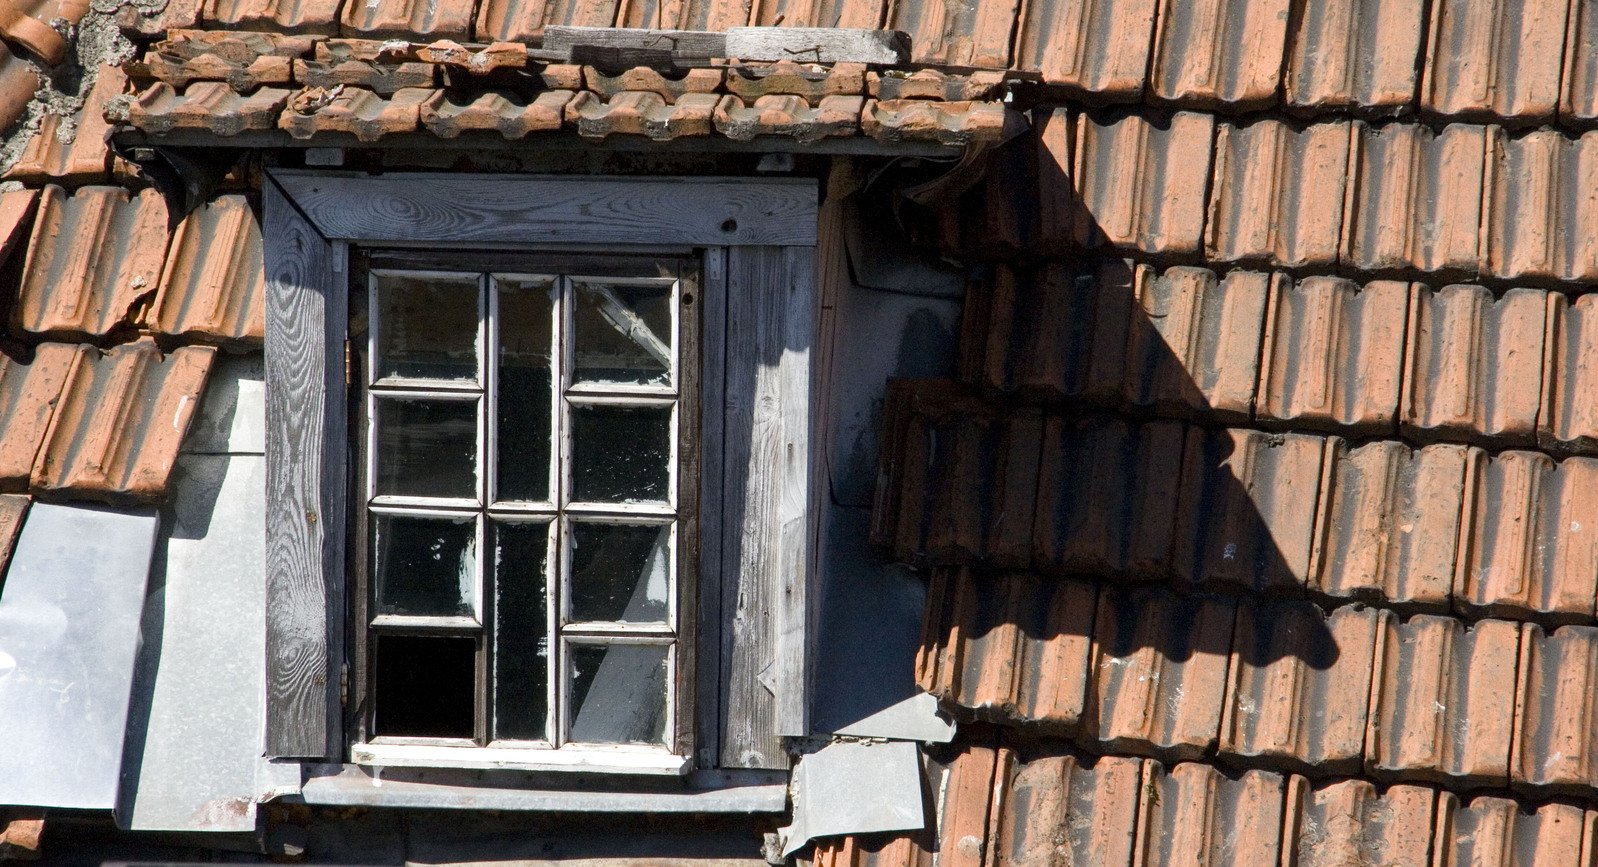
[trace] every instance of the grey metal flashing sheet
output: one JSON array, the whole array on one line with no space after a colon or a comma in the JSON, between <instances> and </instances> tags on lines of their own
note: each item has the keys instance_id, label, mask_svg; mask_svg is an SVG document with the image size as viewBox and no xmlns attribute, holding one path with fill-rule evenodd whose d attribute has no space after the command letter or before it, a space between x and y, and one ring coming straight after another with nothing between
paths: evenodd
<instances>
[{"instance_id":1,"label":"grey metal flashing sheet","mask_svg":"<svg viewBox=\"0 0 1598 867\"><path fill-rule=\"evenodd\" d=\"M256 823L256 777L263 750L265 648L264 513L264 458L260 456L183 454L178 458L152 576L144 611L144 640L129 718L123 796L117 810L118 824L137 830L190 831L253 831Z\"/></svg>"},{"instance_id":2,"label":"grey metal flashing sheet","mask_svg":"<svg viewBox=\"0 0 1598 867\"><path fill-rule=\"evenodd\" d=\"M793 823L780 831L784 839L784 855L792 854L810 840L825 837L893 831L922 830L926 821L922 794L919 746L909 742L864 743L838 742L801 757L795 769Z\"/></svg>"},{"instance_id":3,"label":"grey metal flashing sheet","mask_svg":"<svg viewBox=\"0 0 1598 867\"><path fill-rule=\"evenodd\" d=\"M0 597L0 744L0 804L110 810L115 805L143 601L158 525L155 510L117 510L100 507L35 503L26 519Z\"/></svg>"}]
</instances>

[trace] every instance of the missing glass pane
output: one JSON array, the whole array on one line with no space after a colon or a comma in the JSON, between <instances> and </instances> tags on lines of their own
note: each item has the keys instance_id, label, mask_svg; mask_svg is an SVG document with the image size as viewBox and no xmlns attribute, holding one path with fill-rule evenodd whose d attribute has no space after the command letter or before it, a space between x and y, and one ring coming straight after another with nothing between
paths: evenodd
<instances>
[{"instance_id":1,"label":"missing glass pane","mask_svg":"<svg viewBox=\"0 0 1598 867\"><path fill-rule=\"evenodd\" d=\"M470 616L474 614L477 595L476 560L476 526L473 518L448 518L379 514L373 516L376 612L380 615L433 616Z\"/></svg>"},{"instance_id":2,"label":"missing glass pane","mask_svg":"<svg viewBox=\"0 0 1598 867\"><path fill-rule=\"evenodd\" d=\"M502 279L498 280L499 352L498 383L495 398L497 417L497 499L504 501L550 501L553 370L552 359L553 281Z\"/></svg>"},{"instance_id":3,"label":"missing glass pane","mask_svg":"<svg viewBox=\"0 0 1598 867\"><path fill-rule=\"evenodd\" d=\"M569 531L571 549L570 616L574 622L590 621L665 622L667 618L671 572L670 551L671 525L625 525L572 520Z\"/></svg>"},{"instance_id":4,"label":"missing glass pane","mask_svg":"<svg viewBox=\"0 0 1598 867\"><path fill-rule=\"evenodd\" d=\"M476 499L477 401L383 397L375 401L374 424L376 428L376 494Z\"/></svg>"},{"instance_id":5,"label":"missing glass pane","mask_svg":"<svg viewBox=\"0 0 1598 867\"><path fill-rule=\"evenodd\" d=\"M570 741L587 743L665 744L667 718L668 646L636 644L571 644L567 645L572 677L572 715Z\"/></svg>"},{"instance_id":6,"label":"missing glass pane","mask_svg":"<svg viewBox=\"0 0 1598 867\"><path fill-rule=\"evenodd\" d=\"M495 522L494 584L495 588L495 621L493 651L494 693L494 737L499 739L546 740L549 666L547 557L551 524Z\"/></svg>"},{"instance_id":7,"label":"missing glass pane","mask_svg":"<svg viewBox=\"0 0 1598 867\"><path fill-rule=\"evenodd\" d=\"M374 275L376 319L374 377L379 380L390 377L477 381L478 377L477 348L479 315L478 282L475 275L430 274L404 275L379 273Z\"/></svg>"},{"instance_id":8,"label":"missing glass pane","mask_svg":"<svg viewBox=\"0 0 1598 867\"><path fill-rule=\"evenodd\" d=\"M476 638L467 637L445 637L378 635L375 640L375 675L373 709L373 732L380 736L451 737L470 738L474 736L474 715Z\"/></svg>"},{"instance_id":9,"label":"missing glass pane","mask_svg":"<svg viewBox=\"0 0 1598 867\"><path fill-rule=\"evenodd\" d=\"M672 317L673 284L629 285L579 279L574 280L575 293L573 315L575 338L573 351L575 380L584 383L650 384L669 384L674 352L674 339Z\"/></svg>"},{"instance_id":10,"label":"missing glass pane","mask_svg":"<svg viewBox=\"0 0 1598 867\"><path fill-rule=\"evenodd\" d=\"M667 501L669 496L669 470L671 459L671 406L574 405L571 409L573 453L572 462L573 500L583 502L639 503Z\"/></svg>"}]
</instances>

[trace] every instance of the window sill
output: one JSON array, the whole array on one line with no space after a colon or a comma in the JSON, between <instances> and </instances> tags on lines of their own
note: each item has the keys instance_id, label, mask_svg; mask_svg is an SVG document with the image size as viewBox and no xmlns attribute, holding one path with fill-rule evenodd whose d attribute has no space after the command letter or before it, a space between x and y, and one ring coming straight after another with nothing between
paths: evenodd
<instances>
[{"instance_id":1,"label":"window sill","mask_svg":"<svg viewBox=\"0 0 1598 867\"><path fill-rule=\"evenodd\" d=\"M412 809L461 809L554 812L775 814L788 810L787 774L779 772L743 771L698 771L670 781L660 780L650 788L616 789L621 780L564 778L559 786L526 773L433 769L382 771L354 765L307 766L307 777L300 788L299 799L307 804Z\"/></svg>"},{"instance_id":2,"label":"window sill","mask_svg":"<svg viewBox=\"0 0 1598 867\"><path fill-rule=\"evenodd\" d=\"M661 750L593 749L566 748L562 750L465 746L435 746L383 744L361 744L351 748L353 764L377 768L455 768L473 770L508 770L549 773L625 774L676 777L688 773L689 758L669 754Z\"/></svg>"}]
</instances>

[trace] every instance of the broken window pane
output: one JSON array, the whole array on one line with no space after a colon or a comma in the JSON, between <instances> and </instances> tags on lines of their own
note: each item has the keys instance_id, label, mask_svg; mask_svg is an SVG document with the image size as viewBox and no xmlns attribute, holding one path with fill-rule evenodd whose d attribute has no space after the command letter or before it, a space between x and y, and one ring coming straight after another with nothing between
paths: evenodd
<instances>
[{"instance_id":1,"label":"broken window pane","mask_svg":"<svg viewBox=\"0 0 1598 867\"><path fill-rule=\"evenodd\" d=\"M380 615L469 616L474 614L477 595L475 519L468 517L455 518L376 514L372 516L374 539L376 613Z\"/></svg>"},{"instance_id":2,"label":"broken window pane","mask_svg":"<svg viewBox=\"0 0 1598 867\"><path fill-rule=\"evenodd\" d=\"M377 273L375 277L376 349L373 365L374 378L394 377L476 381L478 377L477 350L479 315L478 282L475 275L446 275L442 274L402 275Z\"/></svg>"},{"instance_id":3,"label":"broken window pane","mask_svg":"<svg viewBox=\"0 0 1598 867\"><path fill-rule=\"evenodd\" d=\"M376 452L375 494L476 499L477 401L383 397L375 400Z\"/></svg>"},{"instance_id":4,"label":"broken window pane","mask_svg":"<svg viewBox=\"0 0 1598 867\"><path fill-rule=\"evenodd\" d=\"M546 565L550 526L547 522L495 522L494 586L495 598L493 658L494 684L494 737L502 739L546 740L548 696L549 657Z\"/></svg>"},{"instance_id":5,"label":"broken window pane","mask_svg":"<svg viewBox=\"0 0 1598 867\"><path fill-rule=\"evenodd\" d=\"M377 736L474 737L475 666L476 639L472 637L440 637L378 634L374 641L375 671L373 706L373 731Z\"/></svg>"},{"instance_id":6,"label":"broken window pane","mask_svg":"<svg viewBox=\"0 0 1598 867\"><path fill-rule=\"evenodd\" d=\"M674 344L671 310L673 297L673 284L628 285L579 279L574 282L574 379L583 383L669 384Z\"/></svg>"},{"instance_id":7,"label":"broken window pane","mask_svg":"<svg viewBox=\"0 0 1598 867\"><path fill-rule=\"evenodd\" d=\"M667 618L671 569L670 556L670 525L624 525L573 520L570 525L571 565L570 594L570 614L573 621L665 622Z\"/></svg>"},{"instance_id":8,"label":"broken window pane","mask_svg":"<svg viewBox=\"0 0 1598 867\"><path fill-rule=\"evenodd\" d=\"M504 501L550 501L552 422L552 324L554 305L551 280L520 281L506 278L498 281L499 365L496 399L498 444L497 499Z\"/></svg>"},{"instance_id":9,"label":"broken window pane","mask_svg":"<svg viewBox=\"0 0 1598 867\"><path fill-rule=\"evenodd\" d=\"M666 691L668 676L668 647L664 645L622 644L613 645L568 643L568 658L572 673L572 718L569 739L575 742L597 743L664 744L667 724Z\"/></svg>"},{"instance_id":10,"label":"broken window pane","mask_svg":"<svg viewBox=\"0 0 1598 867\"><path fill-rule=\"evenodd\" d=\"M671 406L648 407L574 404L571 408L573 453L572 458L572 500L586 502L666 502L669 495L669 468L671 457Z\"/></svg>"}]
</instances>

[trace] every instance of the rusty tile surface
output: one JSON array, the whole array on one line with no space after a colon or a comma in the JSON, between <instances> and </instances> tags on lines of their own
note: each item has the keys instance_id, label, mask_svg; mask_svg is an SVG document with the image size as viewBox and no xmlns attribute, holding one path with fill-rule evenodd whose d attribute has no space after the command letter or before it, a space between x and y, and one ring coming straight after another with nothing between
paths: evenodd
<instances>
[{"instance_id":1,"label":"rusty tile surface","mask_svg":"<svg viewBox=\"0 0 1598 867\"><path fill-rule=\"evenodd\" d=\"M1305 584L1309 571L1313 531L1324 474L1330 471L1328 457L1336 441L1302 434L1270 434L1245 429L1225 429L1207 432L1194 428L1188 436L1182 468L1182 486L1173 560L1178 578L1188 585L1240 587L1262 592L1294 590Z\"/></svg>"},{"instance_id":2,"label":"rusty tile surface","mask_svg":"<svg viewBox=\"0 0 1598 867\"><path fill-rule=\"evenodd\" d=\"M1101 593L1096 616L1093 647L1096 692L1083 726L1083 737L1097 743L1097 748L1107 752L1129 752L1173 759L1198 757L1215 746L1221 722L1236 602L1223 597L1181 597L1164 588L1125 589L1107 586Z\"/></svg>"},{"instance_id":3,"label":"rusty tile surface","mask_svg":"<svg viewBox=\"0 0 1598 867\"><path fill-rule=\"evenodd\" d=\"M1436 443L1418 450L1394 441L1374 441L1351 450L1339 443L1329 497L1323 498L1325 512L1310 590L1336 598L1385 600L1385 604L1442 610L1450 606L1467 487L1468 447Z\"/></svg>"},{"instance_id":4,"label":"rusty tile surface","mask_svg":"<svg viewBox=\"0 0 1598 867\"><path fill-rule=\"evenodd\" d=\"M1289 0L1210 0L1200 3L1161 0L1150 81L1152 95L1161 100L1207 108L1227 107L1236 110L1265 108L1276 104L1286 44Z\"/></svg>"},{"instance_id":5,"label":"rusty tile surface","mask_svg":"<svg viewBox=\"0 0 1598 867\"><path fill-rule=\"evenodd\" d=\"M175 231L148 323L162 334L181 335L211 342L257 344L264 339L264 303L265 283L261 231L255 213L242 195L220 195L185 218Z\"/></svg>"},{"instance_id":6,"label":"rusty tile surface","mask_svg":"<svg viewBox=\"0 0 1598 867\"><path fill-rule=\"evenodd\" d=\"M1426 28L1424 0L1307 0L1295 32L1285 74L1285 98L1291 108L1315 112L1365 109L1385 114L1405 112L1413 107L1417 92L1417 67Z\"/></svg>"},{"instance_id":7,"label":"rusty tile surface","mask_svg":"<svg viewBox=\"0 0 1598 867\"><path fill-rule=\"evenodd\" d=\"M114 501L148 501L164 493L180 444L198 404L215 350L207 347L185 346L164 357L149 339L119 346L103 354L93 351L83 354L67 381L32 469L31 485L34 492Z\"/></svg>"},{"instance_id":8,"label":"rusty tile surface","mask_svg":"<svg viewBox=\"0 0 1598 867\"><path fill-rule=\"evenodd\" d=\"M1220 745L1221 754L1248 764L1263 763L1319 775L1357 772L1363 756L1373 673L1382 667L1384 621L1392 617L1391 612L1348 605L1327 614L1308 602L1270 602L1239 605Z\"/></svg>"},{"instance_id":9,"label":"rusty tile surface","mask_svg":"<svg viewBox=\"0 0 1598 867\"><path fill-rule=\"evenodd\" d=\"M1444 115L1511 118L1526 121L1551 118L1558 103L1564 35L1571 0L1439 0L1433 5L1421 91L1422 108Z\"/></svg>"},{"instance_id":10,"label":"rusty tile surface","mask_svg":"<svg viewBox=\"0 0 1598 867\"><path fill-rule=\"evenodd\" d=\"M1598 131L1574 139L1554 130L1544 129L1517 136L1495 134L1491 141L1491 183L1484 207L1488 218L1484 271L1504 279L1534 278L1588 281L1598 278L1598 240L1586 227L1598 225L1598 200L1589 192L1598 182Z\"/></svg>"},{"instance_id":11,"label":"rusty tile surface","mask_svg":"<svg viewBox=\"0 0 1598 867\"><path fill-rule=\"evenodd\" d=\"M1149 864L1214 865L1262 865L1279 863L1283 820L1289 777L1256 769L1237 774L1199 763L1180 763L1153 779L1144 789L1145 811L1151 825L1141 836L1146 842L1142 853Z\"/></svg>"},{"instance_id":12,"label":"rusty tile surface","mask_svg":"<svg viewBox=\"0 0 1598 867\"><path fill-rule=\"evenodd\" d=\"M124 189L113 187L85 187L71 195L54 185L45 187L29 244L20 296L13 315L15 324L29 333L102 338L117 329L138 325L158 284L167 244L167 208L160 194L151 188L131 197Z\"/></svg>"},{"instance_id":13,"label":"rusty tile surface","mask_svg":"<svg viewBox=\"0 0 1598 867\"><path fill-rule=\"evenodd\" d=\"M1549 632L1534 624L1527 626L1520 661L1520 687L1517 692L1516 716L1518 723L1511 760L1511 775L1514 783L1578 793L1598 785L1598 705L1592 698L1598 688L1598 627L1564 626Z\"/></svg>"},{"instance_id":14,"label":"rusty tile surface","mask_svg":"<svg viewBox=\"0 0 1598 867\"><path fill-rule=\"evenodd\" d=\"M1539 413L1538 444L1540 448L1562 454L1598 454L1598 295L1584 295L1571 301L1558 294L1549 294L1548 359L1543 386L1544 395Z\"/></svg>"},{"instance_id":15,"label":"rusty tile surface","mask_svg":"<svg viewBox=\"0 0 1598 867\"><path fill-rule=\"evenodd\" d=\"M0 489L11 491L27 491L33 467L65 384L74 377L77 368L92 349L67 343L45 343L36 348L31 359L19 359L0 354Z\"/></svg>"},{"instance_id":16,"label":"rusty tile surface","mask_svg":"<svg viewBox=\"0 0 1598 867\"><path fill-rule=\"evenodd\" d=\"M1404 385L1400 405L1400 420L1405 436L1420 441L1442 439L1479 442L1490 445L1529 445L1535 441L1538 407L1542 385L1545 329L1547 322L1547 294L1541 290L1511 289L1498 298L1481 286L1449 285L1435 292L1424 288L1413 298L1406 350Z\"/></svg>"},{"instance_id":17,"label":"rusty tile surface","mask_svg":"<svg viewBox=\"0 0 1598 867\"><path fill-rule=\"evenodd\" d=\"M1383 668L1378 675L1366 742L1366 766L1369 773L1409 779L1428 779L1500 787L1507 786L1512 735L1515 729L1514 700L1522 624L1499 620L1483 620L1469 626L1451 617L1418 615L1402 623L1390 619L1384 626Z\"/></svg>"},{"instance_id":18,"label":"rusty tile surface","mask_svg":"<svg viewBox=\"0 0 1598 867\"><path fill-rule=\"evenodd\" d=\"M1261 422L1271 426L1343 430L1364 434L1394 433L1400 392L1406 319L1414 288L1400 281L1373 281L1361 288L1348 279L1310 276L1295 283L1283 280L1273 285L1271 313L1266 329L1263 367L1254 404Z\"/></svg>"},{"instance_id":19,"label":"rusty tile surface","mask_svg":"<svg viewBox=\"0 0 1598 867\"><path fill-rule=\"evenodd\" d=\"M299 35L329 35L337 32L340 0L237 0L205 0L201 15L208 27L227 30L253 30L283 32Z\"/></svg>"},{"instance_id":20,"label":"rusty tile surface","mask_svg":"<svg viewBox=\"0 0 1598 867\"><path fill-rule=\"evenodd\" d=\"M1485 127L1453 124L1434 135L1429 127L1395 121L1382 126L1360 126L1351 197L1345 212L1340 262L1350 267L1378 271L1406 268L1428 271L1448 270L1475 272L1482 252L1481 211L1489 143Z\"/></svg>"},{"instance_id":21,"label":"rusty tile surface","mask_svg":"<svg viewBox=\"0 0 1598 867\"><path fill-rule=\"evenodd\" d=\"M159 134L181 129L204 130L223 136L236 135L247 130L270 130L278 123L280 115L292 92L284 88L262 87L249 95L241 95L224 82L198 81L189 85L181 92L165 82L157 82L139 94L129 106L129 121L138 129Z\"/></svg>"},{"instance_id":22,"label":"rusty tile surface","mask_svg":"<svg viewBox=\"0 0 1598 867\"><path fill-rule=\"evenodd\" d=\"M905 31L910 37L912 61L916 63L981 68L1006 68L1009 64L1011 36L1019 6L1019 0L971 0L967 2L949 2L945 0L899 0L891 5L887 29Z\"/></svg>"},{"instance_id":23,"label":"rusty tile surface","mask_svg":"<svg viewBox=\"0 0 1598 867\"><path fill-rule=\"evenodd\" d=\"M1438 806L1436 793L1427 787L1399 784L1381 790L1366 780L1346 780L1311 788L1303 778L1291 779L1288 812L1285 827L1286 844L1295 850L1301 867L1345 867L1349 865L1424 865L1433 863L1429 858Z\"/></svg>"},{"instance_id":24,"label":"rusty tile surface","mask_svg":"<svg viewBox=\"0 0 1598 867\"><path fill-rule=\"evenodd\" d=\"M1441 863L1480 865L1484 867L1543 864L1589 864L1592 860L1594 813L1575 805L1555 802L1529 807L1507 798L1487 795L1476 796L1466 803L1447 793L1440 800L1440 821L1451 832L1438 835L1444 849L1438 855Z\"/></svg>"},{"instance_id":25,"label":"rusty tile surface","mask_svg":"<svg viewBox=\"0 0 1598 867\"><path fill-rule=\"evenodd\" d=\"M1078 204L1071 227L1075 241L1084 246L1112 245L1155 253L1196 253L1201 247L1205 214L1205 198L1213 146L1213 115L1181 111L1167 120L1136 114L1121 117L1088 115L1078 117L1073 150L1074 170L1070 173Z\"/></svg>"},{"instance_id":26,"label":"rusty tile surface","mask_svg":"<svg viewBox=\"0 0 1598 867\"><path fill-rule=\"evenodd\" d=\"M17 160L5 174L4 179L40 185L51 180L62 179L75 183L103 182L108 177L110 154L106 139L108 128L104 113L107 102L122 93L127 84L127 78L116 66L102 66L97 70L95 83L81 110L71 119L53 114L44 114L38 131L31 137Z\"/></svg>"},{"instance_id":27,"label":"rusty tile surface","mask_svg":"<svg viewBox=\"0 0 1598 867\"><path fill-rule=\"evenodd\" d=\"M1138 98L1144 87L1149 54L1152 48L1156 0L1084 0L1075 4L1053 0L1040 0L1026 3L1018 25L1013 66L1022 70L1040 72L1045 83L1061 86L1074 95L1092 95L1128 101Z\"/></svg>"},{"instance_id":28,"label":"rusty tile surface","mask_svg":"<svg viewBox=\"0 0 1598 867\"><path fill-rule=\"evenodd\" d=\"M545 90L529 100L522 94L498 91L485 91L468 100L440 89L419 107L419 120L423 128L443 138L454 138L466 131L495 131L508 140L523 138L534 132L557 130L562 126L565 108L576 95L570 90Z\"/></svg>"},{"instance_id":29,"label":"rusty tile surface","mask_svg":"<svg viewBox=\"0 0 1598 867\"><path fill-rule=\"evenodd\" d=\"M345 2L339 28L347 36L408 38L412 37L470 39L474 7L472 0L428 0L424 2L409 0L366 0L366 2Z\"/></svg>"},{"instance_id":30,"label":"rusty tile surface","mask_svg":"<svg viewBox=\"0 0 1598 867\"><path fill-rule=\"evenodd\" d=\"M1206 237L1206 256L1223 261L1259 261L1289 267L1332 264L1337 260L1347 179L1351 170L1350 144L1358 128L1349 121L1296 125L1279 120L1267 119L1241 125L1223 122L1218 126Z\"/></svg>"},{"instance_id":31,"label":"rusty tile surface","mask_svg":"<svg viewBox=\"0 0 1598 867\"><path fill-rule=\"evenodd\" d=\"M1457 604L1461 610L1519 617L1546 615L1557 620L1586 620L1593 615L1597 577L1594 568L1598 558L1598 459L1573 457L1560 462L1536 452L1506 451L1490 458L1477 449L1471 456L1470 536L1462 553L1456 582Z\"/></svg>"}]
</instances>

